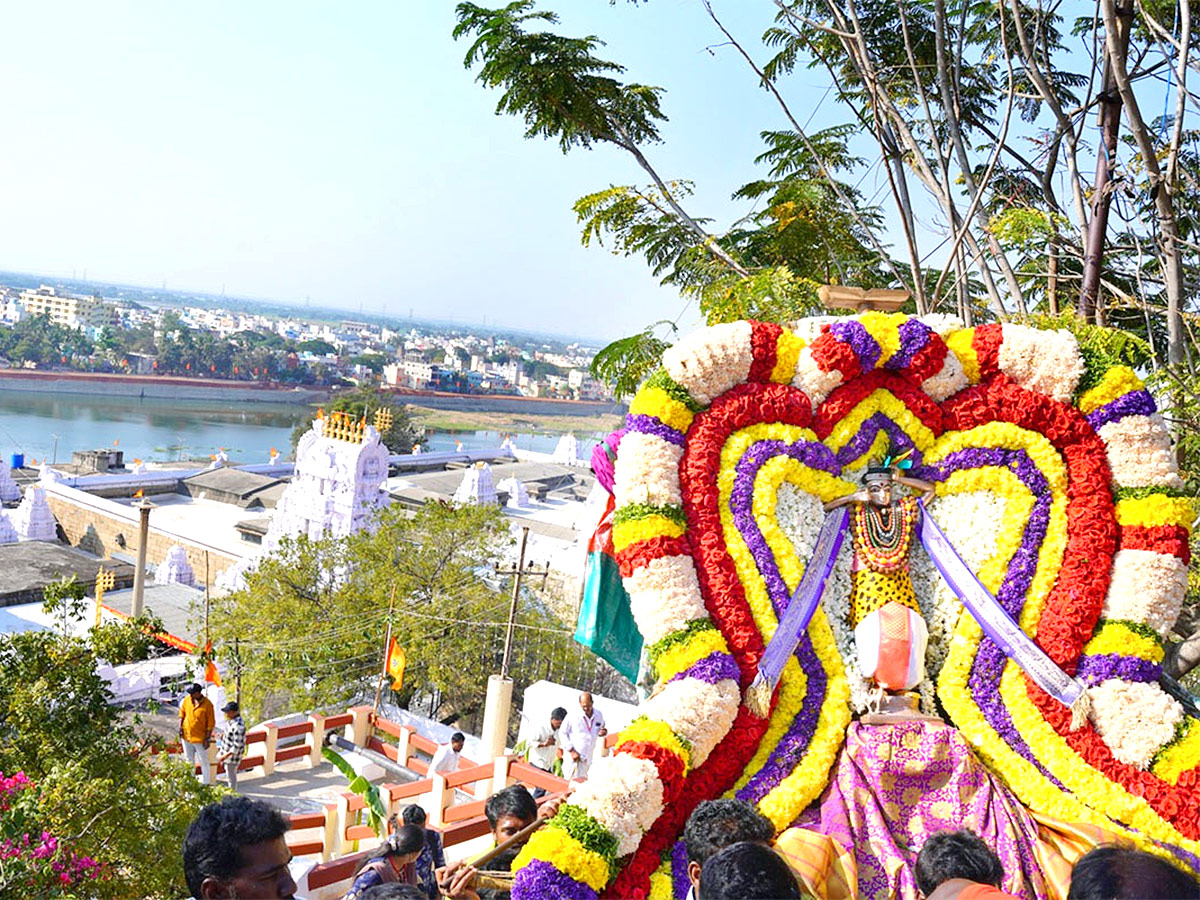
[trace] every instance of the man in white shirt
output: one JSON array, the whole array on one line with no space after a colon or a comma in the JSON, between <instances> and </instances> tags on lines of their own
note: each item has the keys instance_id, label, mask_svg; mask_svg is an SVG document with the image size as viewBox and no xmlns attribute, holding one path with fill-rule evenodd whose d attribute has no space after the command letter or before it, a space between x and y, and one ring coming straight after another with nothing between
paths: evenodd
<instances>
[{"instance_id":1,"label":"man in white shirt","mask_svg":"<svg viewBox=\"0 0 1200 900\"><path fill-rule=\"evenodd\" d=\"M530 764L547 772L553 772L561 747L561 736L560 727L567 716L565 708L558 707L551 711L549 724L543 724L530 739L529 760ZM534 798L539 800L546 792L542 787L534 790Z\"/></svg>"},{"instance_id":2,"label":"man in white shirt","mask_svg":"<svg viewBox=\"0 0 1200 900\"><path fill-rule=\"evenodd\" d=\"M428 774L439 772L445 774L457 771L460 753L464 745L465 738L461 732L455 732L452 736L450 742L439 746L431 761Z\"/></svg>"},{"instance_id":3,"label":"man in white shirt","mask_svg":"<svg viewBox=\"0 0 1200 900\"><path fill-rule=\"evenodd\" d=\"M602 713L594 708L591 693L585 692L580 695L579 702L581 711L570 717L562 730L561 740L564 751L564 776L569 780L585 780L594 754L596 741L608 734Z\"/></svg>"}]
</instances>

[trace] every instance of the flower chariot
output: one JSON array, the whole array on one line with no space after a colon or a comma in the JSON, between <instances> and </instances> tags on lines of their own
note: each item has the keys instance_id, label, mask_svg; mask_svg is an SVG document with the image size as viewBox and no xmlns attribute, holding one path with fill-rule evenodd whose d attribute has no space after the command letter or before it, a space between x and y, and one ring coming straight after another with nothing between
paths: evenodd
<instances>
[{"instance_id":1,"label":"flower chariot","mask_svg":"<svg viewBox=\"0 0 1200 900\"><path fill-rule=\"evenodd\" d=\"M1072 859L1097 842L1122 839L1200 870L1200 721L1160 685L1163 644L1185 596L1192 516L1164 422L1135 372L1079 345L1071 333L1005 323L969 328L947 317L868 312L849 317L802 320L789 327L750 321L708 327L671 347L632 401L615 460L613 547L657 683L641 714L515 862L514 898L678 897L686 892L680 836L689 813L707 797L742 797L770 818L812 892L825 897L916 896L911 864L925 837L942 828L973 827L1001 854L1009 892L1028 898L1062 896Z\"/></svg>"}]
</instances>

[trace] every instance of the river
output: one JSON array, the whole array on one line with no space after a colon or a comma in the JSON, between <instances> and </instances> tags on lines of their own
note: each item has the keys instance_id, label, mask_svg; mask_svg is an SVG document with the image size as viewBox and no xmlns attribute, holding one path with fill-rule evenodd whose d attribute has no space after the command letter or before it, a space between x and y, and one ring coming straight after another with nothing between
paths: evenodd
<instances>
[{"instance_id":1,"label":"river","mask_svg":"<svg viewBox=\"0 0 1200 900\"><path fill-rule=\"evenodd\" d=\"M0 456L6 464L13 453L24 453L26 460L70 462L73 450L116 447L124 451L125 459L162 462L184 458L204 459L224 449L233 462L254 463L267 462L273 446L286 457L290 452L293 427L312 414L310 406L266 406L99 397L87 395L51 395L0 391ZM430 432L427 436L427 450L453 450L459 440L465 449L497 448L505 436L488 430L463 432ZM539 433L512 434L513 441L519 448L551 453L558 442L558 435ZM592 444L580 433L581 444Z\"/></svg>"}]
</instances>

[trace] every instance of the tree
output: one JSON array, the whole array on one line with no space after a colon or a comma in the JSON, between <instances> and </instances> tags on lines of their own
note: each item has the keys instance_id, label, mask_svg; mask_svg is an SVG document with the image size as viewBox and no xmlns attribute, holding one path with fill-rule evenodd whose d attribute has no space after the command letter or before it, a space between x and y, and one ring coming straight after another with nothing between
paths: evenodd
<instances>
[{"instance_id":1,"label":"tree","mask_svg":"<svg viewBox=\"0 0 1200 900\"><path fill-rule=\"evenodd\" d=\"M423 436L419 426L413 423L407 405L395 403L389 393L373 386L363 386L354 390L337 394L327 409L332 412L346 412L355 420L365 419L368 424L373 424L376 415L381 409L390 410L392 414L392 426L380 437L392 454L406 454L412 452L413 447L422 442ZM301 436L310 428L311 420L306 420L297 425L292 434L293 452Z\"/></svg>"},{"instance_id":2,"label":"tree","mask_svg":"<svg viewBox=\"0 0 1200 900\"><path fill-rule=\"evenodd\" d=\"M96 674L97 657L86 641L47 631L0 636L0 773L24 772L38 787L25 812L38 827L64 840L73 852L98 859L105 866L105 878L87 882L86 898L177 897L186 894L181 868L176 863L183 834L201 806L217 798L217 789L201 786L183 763L147 752L159 742L135 724L124 723L104 680ZM0 882L0 895L35 896Z\"/></svg>"},{"instance_id":3,"label":"tree","mask_svg":"<svg viewBox=\"0 0 1200 900\"><path fill-rule=\"evenodd\" d=\"M481 711L487 677L498 670L508 593L479 577L512 543L508 528L497 508L431 504L412 514L396 505L381 511L373 527L341 539L312 540L303 536L288 540L247 577L245 589L216 600L214 643L228 646L238 639L245 706L252 717L260 712L331 709L374 694L383 660L384 642L393 595L392 632L407 657L405 684L397 699L404 706L418 700L431 714L451 723ZM513 666L518 689L544 676L551 643L576 667L554 671L561 678L575 678L579 664L566 627L539 603L523 602L519 622L544 643L529 654L529 665ZM267 602L273 615L261 614Z\"/></svg>"},{"instance_id":4,"label":"tree","mask_svg":"<svg viewBox=\"0 0 1200 900\"><path fill-rule=\"evenodd\" d=\"M309 339L299 343L297 346L298 351L313 354L318 356L337 355L338 351L337 347L331 343L322 339Z\"/></svg>"}]
</instances>

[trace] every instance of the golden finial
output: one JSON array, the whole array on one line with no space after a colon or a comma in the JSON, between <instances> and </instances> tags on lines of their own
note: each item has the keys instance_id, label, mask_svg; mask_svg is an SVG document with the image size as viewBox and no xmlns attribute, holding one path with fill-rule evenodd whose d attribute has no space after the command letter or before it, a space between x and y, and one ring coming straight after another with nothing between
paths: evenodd
<instances>
[{"instance_id":1,"label":"golden finial","mask_svg":"<svg viewBox=\"0 0 1200 900\"><path fill-rule=\"evenodd\" d=\"M393 421L393 415L390 409L386 408L381 408L375 413L374 424L375 429L382 435L390 431Z\"/></svg>"},{"instance_id":2,"label":"golden finial","mask_svg":"<svg viewBox=\"0 0 1200 900\"><path fill-rule=\"evenodd\" d=\"M101 624L102 601L106 591L112 589L115 584L115 574L113 570L102 567L98 569L95 585L95 603L96 607L95 618L95 623L97 627Z\"/></svg>"}]
</instances>

